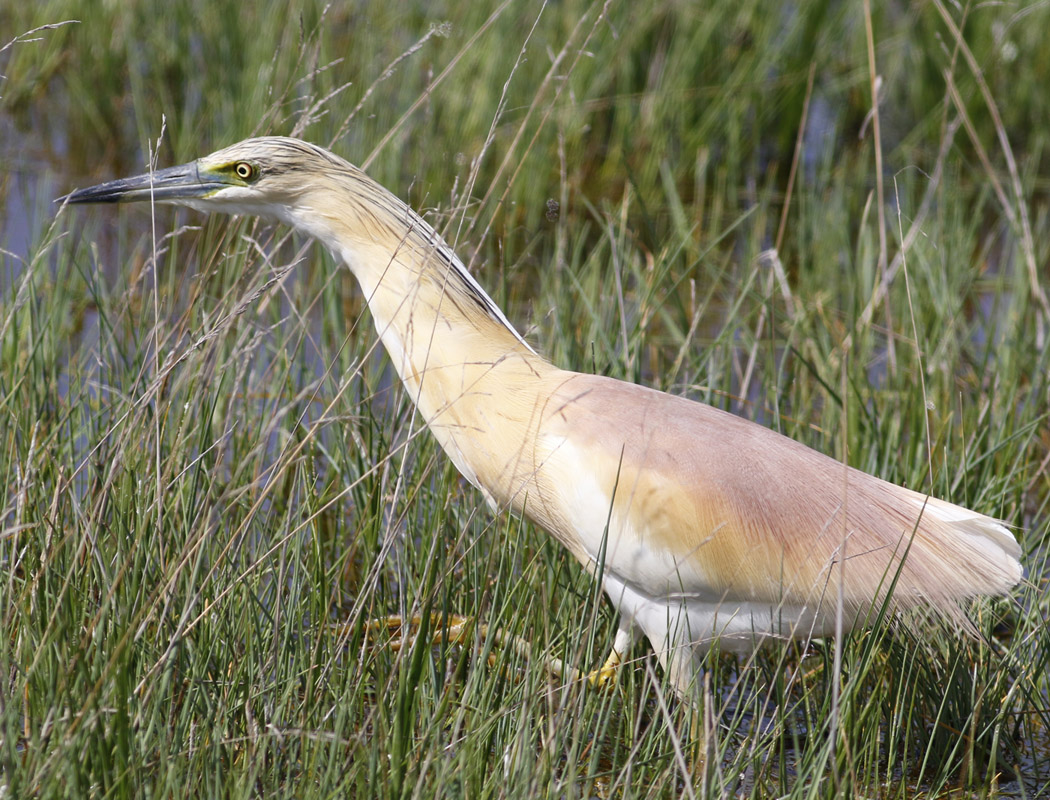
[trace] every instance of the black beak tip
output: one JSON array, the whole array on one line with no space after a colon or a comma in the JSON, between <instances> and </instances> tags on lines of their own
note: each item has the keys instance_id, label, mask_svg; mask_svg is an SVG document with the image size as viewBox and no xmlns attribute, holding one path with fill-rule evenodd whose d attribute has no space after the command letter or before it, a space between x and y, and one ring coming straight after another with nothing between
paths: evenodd
<instances>
[{"instance_id":1,"label":"black beak tip","mask_svg":"<svg viewBox=\"0 0 1050 800\"><path fill-rule=\"evenodd\" d=\"M57 205L62 206L69 204L78 204L90 201L85 196L85 190L78 189L56 198L52 202Z\"/></svg>"},{"instance_id":2,"label":"black beak tip","mask_svg":"<svg viewBox=\"0 0 1050 800\"><path fill-rule=\"evenodd\" d=\"M76 190L54 199L53 203L62 206L69 204L113 204L125 201L127 193L113 190L109 183Z\"/></svg>"}]
</instances>

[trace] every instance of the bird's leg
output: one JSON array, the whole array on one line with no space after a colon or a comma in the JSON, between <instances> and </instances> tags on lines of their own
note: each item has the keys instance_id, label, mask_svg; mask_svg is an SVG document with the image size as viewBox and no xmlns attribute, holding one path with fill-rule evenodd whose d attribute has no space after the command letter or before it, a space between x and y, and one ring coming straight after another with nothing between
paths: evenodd
<instances>
[{"instance_id":1,"label":"bird's leg","mask_svg":"<svg viewBox=\"0 0 1050 800\"><path fill-rule=\"evenodd\" d=\"M473 633L483 640L491 636L495 644L504 648L508 647L526 659L530 656L532 648L528 640L521 637L509 635L498 629L493 630L486 624L475 625L473 618L452 614L431 613L429 623L433 631L430 643L468 644ZM633 626L621 619L610 654L601 667L586 674L552 656L544 658L544 665L554 677L570 680L587 680L593 687L604 688L613 686L625 656L637 639ZM384 629L393 636L387 645L393 650L398 651L413 643L423 622L423 616L414 615L406 620L399 614L369 620L366 624L366 632L373 641ZM495 665L495 654L489 654L490 667Z\"/></svg>"},{"instance_id":2,"label":"bird's leg","mask_svg":"<svg viewBox=\"0 0 1050 800\"><path fill-rule=\"evenodd\" d=\"M609 655L601 667L588 673L584 676L592 685L600 688L611 687L617 680L619 668L622 664L627 653L635 642L637 637L632 624L621 617L615 639Z\"/></svg>"}]
</instances>

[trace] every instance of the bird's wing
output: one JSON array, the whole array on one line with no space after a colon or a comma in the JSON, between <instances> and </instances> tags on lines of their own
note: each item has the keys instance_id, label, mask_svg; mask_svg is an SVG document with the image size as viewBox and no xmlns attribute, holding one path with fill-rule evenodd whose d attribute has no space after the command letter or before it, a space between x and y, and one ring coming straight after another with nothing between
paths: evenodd
<instances>
[{"instance_id":1,"label":"bird's wing","mask_svg":"<svg viewBox=\"0 0 1050 800\"><path fill-rule=\"evenodd\" d=\"M706 405L631 384L597 376L567 373L544 408L541 496L560 508L563 519L540 519L560 538L578 536L580 549L634 587L650 595L684 594L702 598L795 604L835 603L841 587L845 603L856 610L887 596L892 585L895 607L931 606L948 615L965 597L1005 592L1020 579L1019 548L1012 534L995 519L894 485L854 469L764 427Z\"/></svg>"}]
</instances>

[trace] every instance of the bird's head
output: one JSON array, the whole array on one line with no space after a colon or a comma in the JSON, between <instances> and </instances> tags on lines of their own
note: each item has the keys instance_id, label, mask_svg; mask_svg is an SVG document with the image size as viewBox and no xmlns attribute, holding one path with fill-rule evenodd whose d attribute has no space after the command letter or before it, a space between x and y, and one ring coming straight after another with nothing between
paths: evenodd
<instances>
[{"instance_id":1,"label":"bird's head","mask_svg":"<svg viewBox=\"0 0 1050 800\"><path fill-rule=\"evenodd\" d=\"M202 211L257 215L295 224L294 212L302 199L325 175L356 170L346 162L327 151L301 140L283 137L263 137L245 140L189 163L77 190L58 200L70 203L120 203L141 201L182 205Z\"/></svg>"},{"instance_id":2,"label":"bird's head","mask_svg":"<svg viewBox=\"0 0 1050 800\"><path fill-rule=\"evenodd\" d=\"M427 281L441 293L461 291L466 303L480 307L486 315L498 321L524 343L503 314L432 227L395 196L345 160L320 147L298 139L283 137L263 137L245 140L184 165L171 167L74 191L57 201L70 204L144 202L176 204L207 212L252 215L280 221L314 237L348 264L371 297L382 281L399 308L406 293L419 291L421 274L431 275ZM408 268L398 272L402 279L395 279L390 270L392 258Z\"/></svg>"}]
</instances>

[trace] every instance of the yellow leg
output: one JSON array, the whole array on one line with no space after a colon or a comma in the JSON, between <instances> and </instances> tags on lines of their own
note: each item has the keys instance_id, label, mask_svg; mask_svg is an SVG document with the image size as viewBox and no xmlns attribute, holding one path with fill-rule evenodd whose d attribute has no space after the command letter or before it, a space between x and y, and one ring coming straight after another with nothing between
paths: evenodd
<instances>
[{"instance_id":1,"label":"yellow leg","mask_svg":"<svg viewBox=\"0 0 1050 800\"><path fill-rule=\"evenodd\" d=\"M458 615L446 615L431 613L430 625L433 630L431 643L468 644L473 634L483 640L492 635L495 643L501 647L509 647L523 657L528 658L532 649L528 641L520 637L510 636L499 630L491 631L488 625L475 625L472 618ZM545 666L553 676L567 680L586 680L596 688L610 688L615 685L624 656L636 640L634 634L621 625L609 655L601 667L588 673L583 673L553 657L545 658ZM398 614L371 620L366 624L366 633L373 639L384 630L393 636L386 645L397 652L413 643L424 618L417 615L406 620ZM495 657L489 656L490 665Z\"/></svg>"},{"instance_id":2,"label":"yellow leg","mask_svg":"<svg viewBox=\"0 0 1050 800\"><path fill-rule=\"evenodd\" d=\"M621 620L612 648L609 655L601 667L592 671L585 676L592 686L603 688L614 686L618 677L620 667L624 661L624 657L634 643L635 637L630 625Z\"/></svg>"},{"instance_id":3,"label":"yellow leg","mask_svg":"<svg viewBox=\"0 0 1050 800\"><path fill-rule=\"evenodd\" d=\"M592 686L599 688L611 687L615 684L618 678L619 668L623 662L622 655L614 647L601 667L586 674L586 678Z\"/></svg>"}]
</instances>

